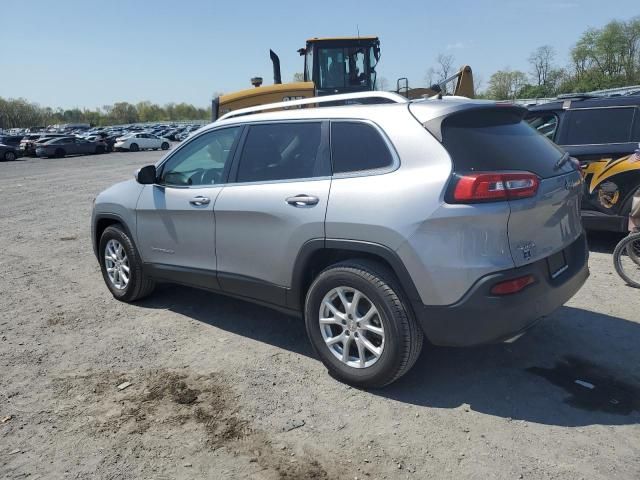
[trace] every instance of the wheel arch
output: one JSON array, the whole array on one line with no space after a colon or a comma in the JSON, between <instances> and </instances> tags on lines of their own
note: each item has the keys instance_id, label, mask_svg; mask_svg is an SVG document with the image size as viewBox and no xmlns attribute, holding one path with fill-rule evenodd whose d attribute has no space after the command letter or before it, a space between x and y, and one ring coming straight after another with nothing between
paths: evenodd
<instances>
[{"instance_id":1,"label":"wheel arch","mask_svg":"<svg viewBox=\"0 0 640 480\"><path fill-rule=\"evenodd\" d=\"M105 213L97 216L94 221L93 233L92 238L94 253L98 259L100 258L98 248L102 234L109 226L118 225L124 230L133 242L134 237L128 227L120 215Z\"/></svg>"},{"instance_id":2,"label":"wheel arch","mask_svg":"<svg viewBox=\"0 0 640 480\"><path fill-rule=\"evenodd\" d=\"M299 251L293 269L291 288L287 295L287 302L289 307L302 311L304 307L304 301L307 291L313 280L322 270L331 265L344 260L353 259L365 259L379 263L393 272L397 278L406 296L412 301L420 298L414 283L403 263L395 251L383 245L371 242L355 240L331 239L314 239L306 242Z\"/></svg>"}]
</instances>

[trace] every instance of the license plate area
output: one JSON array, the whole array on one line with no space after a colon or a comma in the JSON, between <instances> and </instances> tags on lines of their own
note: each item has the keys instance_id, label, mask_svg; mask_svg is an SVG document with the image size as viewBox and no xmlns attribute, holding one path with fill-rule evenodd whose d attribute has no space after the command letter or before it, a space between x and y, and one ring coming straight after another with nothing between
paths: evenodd
<instances>
[{"instance_id":1,"label":"license plate area","mask_svg":"<svg viewBox=\"0 0 640 480\"><path fill-rule=\"evenodd\" d=\"M555 279L565 272L569 267L566 258L564 250L563 250L548 257L547 261L551 278Z\"/></svg>"}]
</instances>

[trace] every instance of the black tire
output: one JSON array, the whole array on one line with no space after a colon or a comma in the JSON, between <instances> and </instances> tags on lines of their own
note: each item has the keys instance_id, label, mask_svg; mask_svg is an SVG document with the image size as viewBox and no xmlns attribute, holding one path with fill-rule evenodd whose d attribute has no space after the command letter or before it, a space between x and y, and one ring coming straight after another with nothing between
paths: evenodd
<instances>
[{"instance_id":1,"label":"black tire","mask_svg":"<svg viewBox=\"0 0 640 480\"><path fill-rule=\"evenodd\" d=\"M307 293L305 303L305 321L307 333L314 349L331 374L340 380L355 386L367 388L383 387L395 381L407 372L413 366L421 351L423 342L423 333L416 321L410 306L393 272L378 263L365 260L353 260L338 263L327 268L314 279ZM320 308L322 300L328 292L339 286L343 286L356 289L363 293L378 310L384 330L384 348L377 361L370 366L363 368L351 367L335 357L323 339L319 323Z\"/></svg>"},{"instance_id":2,"label":"black tire","mask_svg":"<svg viewBox=\"0 0 640 480\"><path fill-rule=\"evenodd\" d=\"M66 156L66 153L64 149L58 148L55 152L55 157L58 158L62 158Z\"/></svg>"},{"instance_id":3,"label":"black tire","mask_svg":"<svg viewBox=\"0 0 640 480\"><path fill-rule=\"evenodd\" d=\"M116 299L126 302L133 302L149 295L155 289L155 282L143 273L142 266L142 261L134 244L122 227L118 225L113 225L106 228L101 236L99 244L99 257L100 265L104 281L111 292ZM128 283L124 289L119 289L114 286L109 278L106 268L105 259L105 251L107 244L112 239L117 240L123 247L126 253L129 263L129 279Z\"/></svg>"},{"instance_id":4,"label":"black tire","mask_svg":"<svg viewBox=\"0 0 640 480\"><path fill-rule=\"evenodd\" d=\"M613 253L614 266L616 271L627 284L635 288L640 288L640 280L634 280L627 273L623 265L623 259L626 255L633 263L633 264L628 263L631 268L637 268L640 272L640 233L633 233L621 240L616 246ZM630 251L626 249L632 249ZM640 275L637 277L640 279Z\"/></svg>"},{"instance_id":5,"label":"black tire","mask_svg":"<svg viewBox=\"0 0 640 480\"><path fill-rule=\"evenodd\" d=\"M168 142L163 142L161 146L161 149L164 150L168 150L170 146Z\"/></svg>"},{"instance_id":6,"label":"black tire","mask_svg":"<svg viewBox=\"0 0 640 480\"><path fill-rule=\"evenodd\" d=\"M17 157L15 153L11 151L7 151L4 155L4 160L8 161L12 161L16 160Z\"/></svg>"},{"instance_id":7,"label":"black tire","mask_svg":"<svg viewBox=\"0 0 640 480\"><path fill-rule=\"evenodd\" d=\"M104 154L105 152L105 147L100 145L99 144L96 148L95 154Z\"/></svg>"},{"instance_id":8,"label":"black tire","mask_svg":"<svg viewBox=\"0 0 640 480\"><path fill-rule=\"evenodd\" d=\"M129 148L130 151L133 152L138 152L140 150L138 144L136 143L132 143Z\"/></svg>"}]
</instances>

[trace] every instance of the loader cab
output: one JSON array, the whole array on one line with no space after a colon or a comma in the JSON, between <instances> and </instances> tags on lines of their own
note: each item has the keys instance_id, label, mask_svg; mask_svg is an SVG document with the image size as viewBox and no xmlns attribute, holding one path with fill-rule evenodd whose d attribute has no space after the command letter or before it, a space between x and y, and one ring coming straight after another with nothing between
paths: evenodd
<instances>
[{"instance_id":1,"label":"loader cab","mask_svg":"<svg viewBox=\"0 0 640 480\"><path fill-rule=\"evenodd\" d=\"M380 42L378 37L346 37L342 38L314 38L307 40L305 48L299 50L298 52L305 57L304 72L304 81L314 83L317 96L366 91L373 91L376 87L376 66L380 57Z\"/></svg>"}]
</instances>

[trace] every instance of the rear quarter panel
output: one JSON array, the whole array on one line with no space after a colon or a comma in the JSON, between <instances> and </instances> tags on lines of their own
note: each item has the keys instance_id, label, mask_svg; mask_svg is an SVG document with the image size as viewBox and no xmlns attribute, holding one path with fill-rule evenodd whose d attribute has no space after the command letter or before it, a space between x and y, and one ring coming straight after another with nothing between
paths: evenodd
<instances>
[{"instance_id":1,"label":"rear quarter panel","mask_svg":"<svg viewBox=\"0 0 640 480\"><path fill-rule=\"evenodd\" d=\"M333 178L326 220L326 238L359 240L381 244L396 251L412 278L422 302L427 305L447 305L455 302L483 275L514 266L509 250L507 231L509 207L506 202L500 205L447 205L444 201L444 193L451 174L451 159L441 144L406 110L406 115L389 115L371 119L383 129L394 146L400 162L399 169L386 174Z\"/></svg>"}]
</instances>

